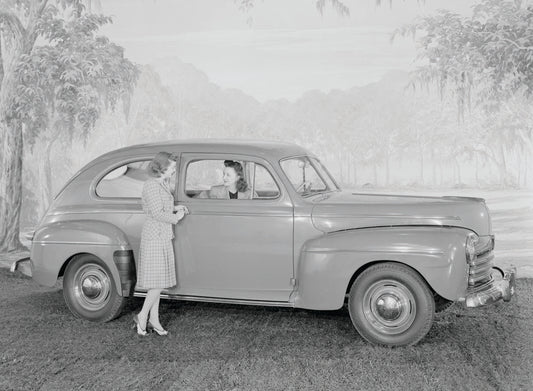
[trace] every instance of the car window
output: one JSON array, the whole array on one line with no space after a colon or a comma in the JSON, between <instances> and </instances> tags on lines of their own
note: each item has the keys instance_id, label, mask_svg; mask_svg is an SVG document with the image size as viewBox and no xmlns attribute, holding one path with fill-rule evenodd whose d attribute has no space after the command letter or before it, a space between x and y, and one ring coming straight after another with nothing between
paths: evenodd
<instances>
[{"instance_id":1,"label":"car window","mask_svg":"<svg viewBox=\"0 0 533 391\"><path fill-rule=\"evenodd\" d=\"M326 184L318 173L313 165L307 157L299 157L297 158L292 158L281 161L281 167L294 188L301 195L305 196L328 190L332 190Z\"/></svg>"},{"instance_id":2,"label":"car window","mask_svg":"<svg viewBox=\"0 0 533 391\"><path fill-rule=\"evenodd\" d=\"M340 190L338 186L329 172L326 168L319 160L315 158L311 158L312 163L322 179L324 180L327 186L330 190Z\"/></svg>"},{"instance_id":3,"label":"car window","mask_svg":"<svg viewBox=\"0 0 533 391\"><path fill-rule=\"evenodd\" d=\"M229 184L228 179L224 179L225 168L229 167L233 168L234 172L241 171L244 178L246 190L239 189L237 199L271 199L279 197L280 191L275 181L269 171L263 166L254 162L241 160L221 159L216 160L203 160L193 161L189 163L186 171L185 190L187 196L192 198L213 199L227 199L230 197L229 192Z\"/></svg>"},{"instance_id":4,"label":"car window","mask_svg":"<svg viewBox=\"0 0 533 391\"><path fill-rule=\"evenodd\" d=\"M269 199L275 198L279 197L280 193L279 187L277 185L271 174L265 167L261 165L256 163L252 163L254 168L253 172L254 172L253 182L254 198Z\"/></svg>"},{"instance_id":5,"label":"car window","mask_svg":"<svg viewBox=\"0 0 533 391\"><path fill-rule=\"evenodd\" d=\"M99 182L96 187L96 194L101 197L124 198L141 198L143 185L146 180L149 179L147 168L151 160L143 160L141 161L131 162L114 169L105 175Z\"/></svg>"}]
</instances>

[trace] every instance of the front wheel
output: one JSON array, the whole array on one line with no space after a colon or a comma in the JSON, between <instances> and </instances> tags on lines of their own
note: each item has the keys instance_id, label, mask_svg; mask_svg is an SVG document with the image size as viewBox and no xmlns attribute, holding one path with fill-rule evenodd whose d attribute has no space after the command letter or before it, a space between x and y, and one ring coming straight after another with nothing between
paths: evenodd
<instances>
[{"instance_id":1,"label":"front wheel","mask_svg":"<svg viewBox=\"0 0 533 391\"><path fill-rule=\"evenodd\" d=\"M91 321L106 322L116 318L120 313L125 303L126 299L118 294L113 278L109 269L105 263L99 258L90 254L84 254L71 261L66 268L63 281L63 293L66 304L72 313L77 316Z\"/></svg>"},{"instance_id":2,"label":"front wheel","mask_svg":"<svg viewBox=\"0 0 533 391\"><path fill-rule=\"evenodd\" d=\"M413 345L420 341L427 333L432 325L435 309L435 304L432 293L426 283L416 271L402 264L388 262L371 266L360 274L354 282L350 291L348 304L350 316L354 326L361 336L371 343L390 346L398 346Z\"/></svg>"}]
</instances>

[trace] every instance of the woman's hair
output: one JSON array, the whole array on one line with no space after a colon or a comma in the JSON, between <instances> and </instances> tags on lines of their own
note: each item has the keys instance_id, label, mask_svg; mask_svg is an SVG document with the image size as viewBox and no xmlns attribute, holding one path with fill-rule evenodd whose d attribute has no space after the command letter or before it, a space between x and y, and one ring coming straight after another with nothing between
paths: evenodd
<instances>
[{"instance_id":1,"label":"woman's hair","mask_svg":"<svg viewBox=\"0 0 533 391\"><path fill-rule=\"evenodd\" d=\"M248 185L245 179L244 175L244 171L242 166L241 163L234 161L230 160L226 160L225 159L224 164L225 167L229 167L234 169L239 178L236 185L237 187L237 191L240 192L244 192L248 189Z\"/></svg>"},{"instance_id":2,"label":"woman's hair","mask_svg":"<svg viewBox=\"0 0 533 391\"><path fill-rule=\"evenodd\" d=\"M149 175L153 177L160 177L165 172L172 162L176 162L177 156L173 154L166 152L158 152L148 166L147 170Z\"/></svg>"}]
</instances>

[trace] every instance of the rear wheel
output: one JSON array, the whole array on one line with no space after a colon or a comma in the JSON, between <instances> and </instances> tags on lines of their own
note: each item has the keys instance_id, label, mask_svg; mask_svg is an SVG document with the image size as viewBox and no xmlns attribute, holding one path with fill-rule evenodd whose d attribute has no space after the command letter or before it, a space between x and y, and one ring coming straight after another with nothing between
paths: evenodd
<instances>
[{"instance_id":1,"label":"rear wheel","mask_svg":"<svg viewBox=\"0 0 533 391\"><path fill-rule=\"evenodd\" d=\"M72 313L77 316L91 321L106 322L116 318L120 313L125 303L126 299L118 294L114 280L108 267L100 258L90 254L85 254L76 258L69 263L66 268L63 280L63 293L66 304Z\"/></svg>"},{"instance_id":2,"label":"rear wheel","mask_svg":"<svg viewBox=\"0 0 533 391\"><path fill-rule=\"evenodd\" d=\"M414 345L426 335L432 325L435 309L433 295L426 283L416 271L402 264L388 262L375 265L370 267L360 274L354 282L350 291L348 304L350 316L354 326L361 336L371 343L390 346Z\"/></svg>"}]
</instances>

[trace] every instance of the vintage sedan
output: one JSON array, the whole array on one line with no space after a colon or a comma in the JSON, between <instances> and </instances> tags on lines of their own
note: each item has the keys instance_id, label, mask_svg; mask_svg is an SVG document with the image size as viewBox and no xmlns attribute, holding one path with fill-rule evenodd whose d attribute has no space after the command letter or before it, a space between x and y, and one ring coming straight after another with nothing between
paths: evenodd
<instances>
[{"instance_id":1,"label":"vintage sedan","mask_svg":"<svg viewBox=\"0 0 533 391\"><path fill-rule=\"evenodd\" d=\"M347 304L352 323L361 336L372 343L392 346L411 345L421 340L430 329L435 314L457 301L468 307L477 307L501 300L509 301L513 295L515 270L504 271L494 267L494 239L489 212L483 199L459 197L432 197L362 194L343 191L317 157L297 145L277 142L198 140L187 140L131 146L105 154L80 169L58 194L33 235L31 251L31 268L33 279L40 284L52 287L61 276L66 304L75 315L94 321L109 321L118 316L128 297L146 295L135 284L141 230L145 217L142 210L141 193L147 165L158 151L167 151L178 155L177 170L172 182L176 202L187 206L191 213L175 226L174 245L178 285L163 292L163 297L170 299L303 308L313 310L336 310ZM225 159L242 163L252 196L248 199L214 199L199 196L211 187L220 183Z\"/></svg>"}]
</instances>

